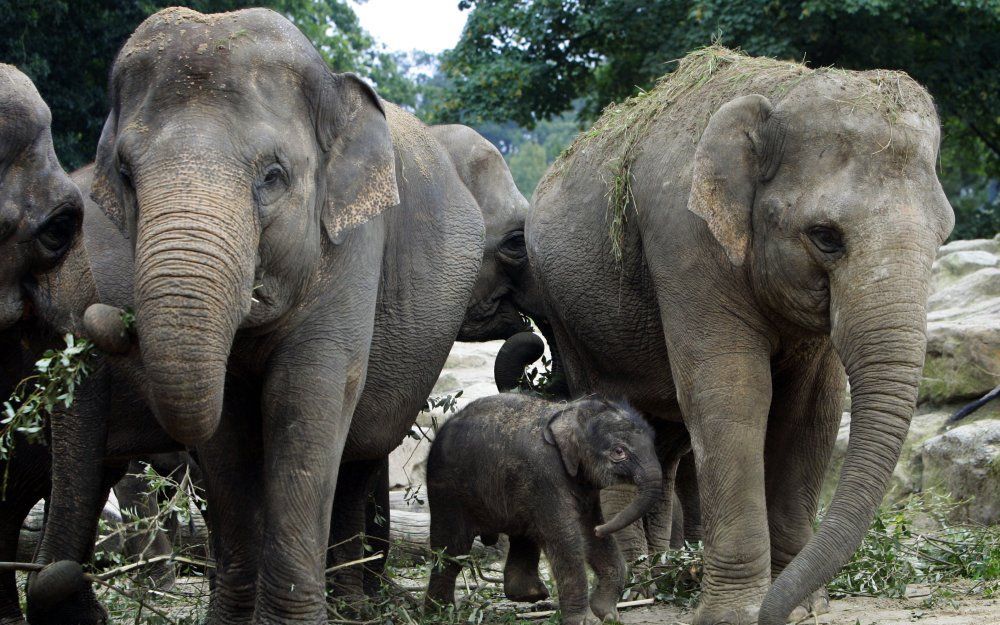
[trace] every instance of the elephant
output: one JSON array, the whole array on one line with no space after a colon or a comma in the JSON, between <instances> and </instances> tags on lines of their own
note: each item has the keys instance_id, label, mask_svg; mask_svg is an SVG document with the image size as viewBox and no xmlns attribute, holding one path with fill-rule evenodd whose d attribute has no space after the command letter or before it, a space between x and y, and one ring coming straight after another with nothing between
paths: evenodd
<instances>
[{"instance_id":1,"label":"elephant","mask_svg":"<svg viewBox=\"0 0 1000 625\"><path fill-rule=\"evenodd\" d=\"M196 450L206 483L216 576L207 622L326 622L324 555L328 543L364 525L365 497L386 456L406 435L434 382L459 331L482 258L484 225L480 210L450 164L448 154L417 119L383 100L354 74L332 74L308 39L280 14L259 8L212 16L175 7L158 12L140 25L118 55L112 68L111 109L98 147L92 196L107 216L129 239L134 250L135 326L153 413L168 436Z\"/></svg>"},{"instance_id":2,"label":"elephant","mask_svg":"<svg viewBox=\"0 0 1000 625\"><path fill-rule=\"evenodd\" d=\"M536 565L540 549L546 553L556 579L563 624L576 625L590 622L590 610L600 618L617 618L616 603L625 586L625 564L611 535L639 518L661 495L661 469L653 443L653 431L642 417L628 406L593 397L559 404L526 395L508 393L477 399L447 421L439 430L428 454L427 485L431 516L430 549L443 551L444 559L433 568L427 594L427 606L453 603L456 577L463 565L456 558L467 555L477 534L488 544L496 543L498 532L510 535L510 550L530 554ZM639 494L628 507L606 523L601 514L598 490L622 482L637 484ZM593 569L598 581L588 605L586 563ZM545 587L535 578L536 588L524 588L527 597L544 596ZM508 589L516 584L504 579Z\"/></svg>"},{"instance_id":3,"label":"elephant","mask_svg":"<svg viewBox=\"0 0 1000 625\"><path fill-rule=\"evenodd\" d=\"M446 150L457 174L479 207L484 220L485 240L481 265L457 340L472 342L507 339L530 328L521 311L535 309L527 299L530 295L527 287L527 257L522 230L529 205L517 188L504 158L490 142L473 129L459 124L429 126L428 130ZM374 478L375 492L368 495L364 532L369 548L386 551L389 546L389 527L391 520L388 487L388 463L386 458ZM381 587L385 559L364 565L364 595L371 596ZM351 583L335 577L333 587L336 592L353 591ZM360 554L355 545L353 554L342 553L341 558L356 559ZM356 571L346 571L346 577L356 577ZM349 529L341 533L349 537Z\"/></svg>"},{"instance_id":4,"label":"elephant","mask_svg":"<svg viewBox=\"0 0 1000 625\"><path fill-rule=\"evenodd\" d=\"M61 166L55 154L51 133L51 113L30 79L13 66L0 63L0 398L7 400L20 380L34 370L33 364L46 349L60 345L60 337L39 321L37 274L58 267L74 246L83 216L83 199L79 190ZM15 561L19 531L24 519L35 503L45 496L49 470L48 453L43 443L30 441L18 432L14 432L1 470L7 478L0 506L0 560ZM0 624L23 623L14 572L0 572ZM17 480L16 475L36 476L32 481Z\"/></svg>"},{"instance_id":5,"label":"elephant","mask_svg":"<svg viewBox=\"0 0 1000 625\"><path fill-rule=\"evenodd\" d=\"M572 392L622 397L655 422L683 424L689 433L696 468L705 555L701 600L692 622L775 625L803 612L858 547L886 488L913 413L924 357L927 296L931 262L954 225L954 214L934 171L941 128L929 93L902 72L820 69L744 55L715 46L690 54L652 92L610 110L551 167L534 194L525 229L530 267L540 288ZM817 532L812 532L820 488L838 428L846 378L850 381L852 418L850 442L835 496Z\"/></svg>"},{"instance_id":6,"label":"elephant","mask_svg":"<svg viewBox=\"0 0 1000 625\"><path fill-rule=\"evenodd\" d=\"M471 342L507 339L517 333L531 329L521 312L531 309L530 293L524 282L529 278L523 228L528 209L528 203L516 186L504 158L492 144L473 129L459 124L429 126L429 131L445 147L460 178L479 206L485 223L485 244L481 267L474 288L470 305L467 309L457 340Z\"/></svg>"},{"instance_id":7,"label":"elephant","mask_svg":"<svg viewBox=\"0 0 1000 625\"><path fill-rule=\"evenodd\" d=\"M342 513L339 534L331 537L332 544L340 546L330 552L329 565L360 558L360 541L347 540L364 529L369 545L379 548L388 548L388 484L376 489L375 497L384 502L377 510L373 508L371 498L360 499L358 483L367 484L374 480L384 480L387 474L363 475L360 480L351 480L355 475L350 472L356 465L347 462L343 478L349 485L339 489L334 504L347 500L356 505L358 500L368 502L368 518L364 528L356 526L357 518L347 521ZM89 245L93 249L101 250L92 261L93 268L99 275L130 276L131 267L127 241L112 227L96 205L88 201L87 209L88 221L100 224L103 228L87 228L85 240L90 241L93 237L91 231L104 234L104 245ZM99 347L111 352L128 352L133 349L131 333L120 326L120 319L117 313L103 316L89 315L82 329L77 329L98 342ZM470 152L486 152L486 159L495 159L493 163L487 163L488 170L498 174L491 179L503 186L505 167L501 156L487 141L470 129L457 127L468 131L453 133L455 141L446 145L454 160L469 152L468 143L477 149ZM522 223L524 205L516 203L516 199L505 199L502 193L518 193L512 185L503 187L501 191L486 192L491 186L481 183L478 188L484 190L476 199L492 233L498 232L505 226L495 215L502 214L503 203L512 204L520 208ZM330 581L333 589L339 593L348 595L357 594L356 583L361 567L342 571ZM380 586L382 560L368 565L364 570L365 594L371 594ZM487 295L498 292L503 296L504 290L490 287L490 281L499 280L511 273L497 271L484 278L485 267L481 272L476 284L487 282L480 291ZM72 508L73 519L65 521L66 526L87 525L87 518L96 513L87 506ZM93 178L92 167L73 174L81 188L89 195ZM119 438L127 441L131 431L129 423L119 424L113 422L107 426L112 432L126 428ZM492 324L496 332L513 332L523 326L518 316L504 331L501 324ZM53 595L37 590L40 585L36 583L36 594L45 597L45 603L54 603ZM131 291L124 298L120 297L113 301L119 305L131 304ZM159 431L150 418L143 422L145 428ZM163 549L163 536L156 536L153 545ZM160 451L153 446L145 445L142 451L149 453ZM480 315L474 323L489 323L488 319ZM81 561L84 556L66 555L70 559ZM383 519L378 523L370 521L377 515ZM363 463L361 469L369 469L372 463ZM175 444L171 442L162 451L168 450ZM504 236L496 235L494 240L501 241ZM54 515L60 519L63 513L59 511ZM119 257L125 257L128 262L123 264ZM127 453L117 452L124 457L129 457ZM498 170L496 160L504 170ZM137 364L132 361L131 366L137 368ZM111 246L118 254L112 254ZM504 306L495 306L500 311ZM116 262L106 264L109 259ZM61 304L49 308L60 308ZM91 428L100 426L92 423Z\"/></svg>"}]
</instances>

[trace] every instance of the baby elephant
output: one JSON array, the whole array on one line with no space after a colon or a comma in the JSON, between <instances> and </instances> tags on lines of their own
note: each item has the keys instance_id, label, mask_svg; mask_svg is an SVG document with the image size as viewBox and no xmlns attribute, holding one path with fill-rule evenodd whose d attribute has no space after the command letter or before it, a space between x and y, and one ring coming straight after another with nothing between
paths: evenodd
<instances>
[{"instance_id":1,"label":"baby elephant","mask_svg":"<svg viewBox=\"0 0 1000 625\"><path fill-rule=\"evenodd\" d=\"M427 467L428 494L431 512L431 547L449 556L432 573L427 598L428 605L453 603L455 581L462 565L453 558L467 554L477 534L488 544L495 542L498 533L508 533L512 550L519 550L518 561L537 560L540 548L546 553L557 584L563 623L575 625L589 621L586 563L590 563L598 582L589 603L590 608L600 619L617 618L616 603L624 588L625 564L611 534L637 520L661 497L661 468L654 449L652 428L630 407L591 397L562 405L519 394L501 394L474 401L447 422L438 433L430 451ZM598 490L626 482L637 484L639 493L635 500L607 524L602 519ZM545 588L532 572L529 582L509 578L518 571L505 571L505 585L510 597L512 583L544 597Z\"/></svg>"}]
</instances>

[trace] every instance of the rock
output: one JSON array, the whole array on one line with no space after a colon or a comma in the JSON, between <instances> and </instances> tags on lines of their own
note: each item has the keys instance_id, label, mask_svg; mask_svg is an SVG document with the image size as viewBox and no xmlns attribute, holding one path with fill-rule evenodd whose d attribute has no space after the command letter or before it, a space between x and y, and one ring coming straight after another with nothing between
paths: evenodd
<instances>
[{"instance_id":1,"label":"rock","mask_svg":"<svg viewBox=\"0 0 1000 625\"><path fill-rule=\"evenodd\" d=\"M948 493L956 500L961 502L953 513L953 521L987 524L1000 523L1000 419L983 419L959 426L924 442L919 448L923 469L923 489L936 488Z\"/></svg>"},{"instance_id":2,"label":"rock","mask_svg":"<svg viewBox=\"0 0 1000 625\"><path fill-rule=\"evenodd\" d=\"M885 498L886 503L896 502L911 494L921 492L924 488L921 448L925 441L937 436L945 430L948 418L962 405L950 404L942 407L922 406L918 408L913 418ZM831 499L839 477L849 440L850 414L846 411L843 416L824 484L821 493L821 505L826 506ZM984 407L969 419L983 419L1000 418L1000 401Z\"/></svg>"},{"instance_id":3,"label":"rock","mask_svg":"<svg viewBox=\"0 0 1000 625\"><path fill-rule=\"evenodd\" d=\"M938 258L959 251L986 251L995 254L1000 254L1000 233L995 238L991 239L956 240L940 247L937 256Z\"/></svg>"},{"instance_id":4,"label":"rock","mask_svg":"<svg viewBox=\"0 0 1000 625\"><path fill-rule=\"evenodd\" d=\"M919 397L920 402L942 403L977 398L1000 384L1000 238L970 241L957 241L941 248L933 269L933 292L928 302L927 353Z\"/></svg>"},{"instance_id":5,"label":"rock","mask_svg":"<svg viewBox=\"0 0 1000 625\"><path fill-rule=\"evenodd\" d=\"M983 249L976 250L966 250L949 253L939 257L935 262L932 271L935 290L951 284L965 276L981 269L1000 266L1000 259L996 253L991 253Z\"/></svg>"}]
</instances>

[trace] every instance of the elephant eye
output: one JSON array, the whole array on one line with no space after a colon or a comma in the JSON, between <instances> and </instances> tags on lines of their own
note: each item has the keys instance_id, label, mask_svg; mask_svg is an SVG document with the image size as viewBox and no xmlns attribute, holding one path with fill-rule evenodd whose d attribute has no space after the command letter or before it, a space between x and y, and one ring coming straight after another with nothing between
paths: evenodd
<instances>
[{"instance_id":1,"label":"elephant eye","mask_svg":"<svg viewBox=\"0 0 1000 625\"><path fill-rule=\"evenodd\" d=\"M267 205L272 203L280 197L288 187L288 175L285 169L280 164L275 162L267 166L262 173L255 187L255 192L259 202L263 205Z\"/></svg>"},{"instance_id":2,"label":"elephant eye","mask_svg":"<svg viewBox=\"0 0 1000 625\"><path fill-rule=\"evenodd\" d=\"M262 180L262 184L266 186L272 186L284 180L284 169L278 164L276 163L269 166L265 171Z\"/></svg>"},{"instance_id":3,"label":"elephant eye","mask_svg":"<svg viewBox=\"0 0 1000 625\"><path fill-rule=\"evenodd\" d=\"M843 252L844 248L842 237L840 232L832 228L824 226L818 226L811 228L808 232L808 236L817 249L826 254L839 254Z\"/></svg>"},{"instance_id":4,"label":"elephant eye","mask_svg":"<svg viewBox=\"0 0 1000 625\"><path fill-rule=\"evenodd\" d=\"M625 449L622 445L616 445L612 450L611 454L612 460L617 461L622 461L627 457L627 453Z\"/></svg>"},{"instance_id":5,"label":"elephant eye","mask_svg":"<svg viewBox=\"0 0 1000 625\"><path fill-rule=\"evenodd\" d=\"M132 189L134 188L132 176L130 167L126 163L121 163L119 167L119 174L123 183L127 188Z\"/></svg>"},{"instance_id":6,"label":"elephant eye","mask_svg":"<svg viewBox=\"0 0 1000 625\"><path fill-rule=\"evenodd\" d=\"M72 241L77 231L80 221L80 211L73 207L60 208L41 226L36 237L39 243L50 253L57 254L65 250Z\"/></svg>"},{"instance_id":7,"label":"elephant eye","mask_svg":"<svg viewBox=\"0 0 1000 625\"><path fill-rule=\"evenodd\" d=\"M498 251L504 256L515 262L521 262L527 258L526 247L523 230L516 230L507 234L502 240L498 246Z\"/></svg>"}]
</instances>

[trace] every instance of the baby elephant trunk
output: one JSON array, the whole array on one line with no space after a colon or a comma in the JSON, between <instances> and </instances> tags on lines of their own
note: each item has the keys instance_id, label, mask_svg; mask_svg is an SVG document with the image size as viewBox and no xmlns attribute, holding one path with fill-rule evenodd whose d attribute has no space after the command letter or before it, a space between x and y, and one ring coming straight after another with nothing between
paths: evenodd
<instances>
[{"instance_id":1,"label":"baby elephant trunk","mask_svg":"<svg viewBox=\"0 0 1000 625\"><path fill-rule=\"evenodd\" d=\"M595 528L595 532L598 537L603 537L620 530L637 521L655 506L659 501L663 493L661 468L658 461L654 459L640 464L633 475L633 480L638 488L637 495L629 505L608 522Z\"/></svg>"}]
</instances>

